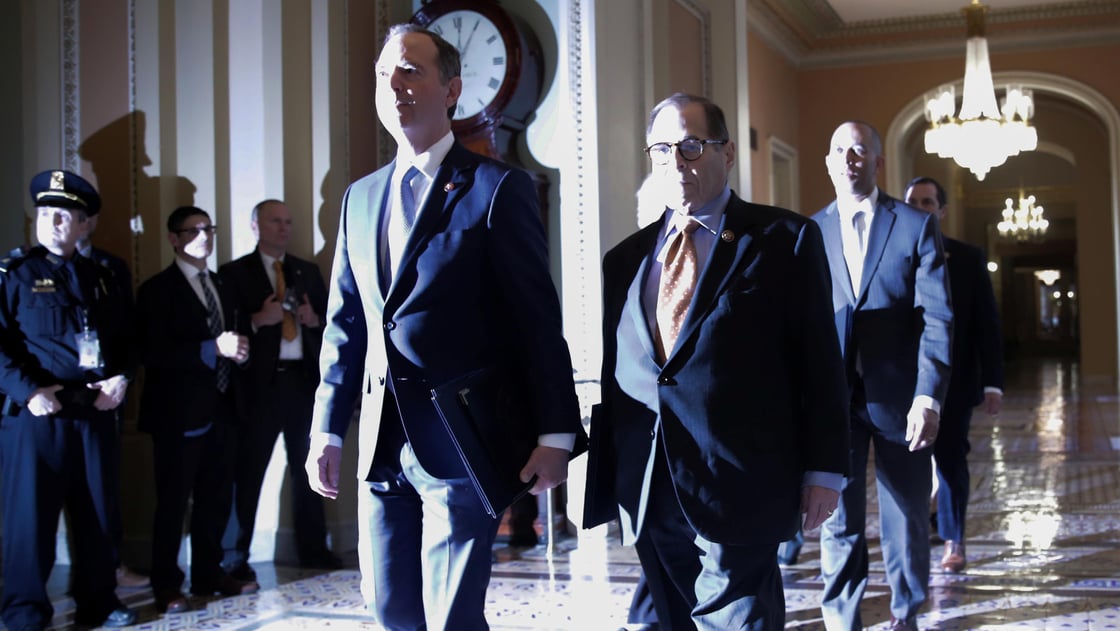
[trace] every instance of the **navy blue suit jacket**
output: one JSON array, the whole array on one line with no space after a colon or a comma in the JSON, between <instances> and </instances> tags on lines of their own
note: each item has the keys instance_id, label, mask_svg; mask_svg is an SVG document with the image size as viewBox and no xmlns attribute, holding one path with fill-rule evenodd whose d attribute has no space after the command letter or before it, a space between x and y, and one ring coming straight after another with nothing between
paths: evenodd
<instances>
[{"instance_id":1,"label":"navy blue suit jacket","mask_svg":"<svg viewBox=\"0 0 1120 631\"><path fill-rule=\"evenodd\" d=\"M394 162L353 183L345 193L332 272L320 368L323 375L316 396L312 430L345 436L356 404L361 398L358 478L369 476L381 426L387 379L392 378L401 419L420 464L436 477L462 477L466 472L431 402L430 389L480 368L491 368L520 400L521 415L508 429L534 437L547 433L582 433L569 350L562 336L560 305L548 269L546 238L538 216L537 194L527 173L473 153L455 143L439 168L403 252L395 278L384 295L377 280L382 276L379 236Z\"/></svg>"},{"instance_id":2,"label":"navy blue suit jacket","mask_svg":"<svg viewBox=\"0 0 1120 631\"><path fill-rule=\"evenodd\" d=\"M832 297L836 329L845 358L850 383L856 380L858 355L870 421L889 441L905 443L906 417L916 395L927 395L944 405L949 382L953 319L946 266L936 217L910 206L880 191L868 238L861 285L857 295L852 289L840 235L840 215L835 201L813 216L823 232L832 278Z\"/></svg>"},{"instance_id":3,"label":"navy blue suit jacket","mask_svg":"<svg viewBox=\"0 0 1120 631\"><path fill-rule=\"evenodd\" d=\"M810 470L848 473L848 409L843 366L831 317L828 270L818 228L806 218L786 210L747 203L732 195L718 230L710 260L702 272L682 330L664 365L659 366L642 294L655 246L664 229L664 219L644 228L608 252L604 259L604 354L601 403L593 413L585 527L620 517L624 542L631 543L641 530L640 505L651 481L646 467L655 449L663 449L682 510L695 531L711 541L728 544L773 544L791 537L797 529L803 473Z\"/></svg>"},{"instance_id":4,"label":"navy blue suit jacket","mask_svg":"<svg viewBox=\"0 0 1120 631\"><path fill-rule=\"evenodd\" d=\"M204 347L208 356L216 352L214 337L209 328L207 310L176 263L169 266L140 285L137 295L137 318L139 322L141 357L145 371L140 406L138 427L141 431L177 435L204 427L213 422L234 422L235 402L239 408L245 404L234 399L237 379L233 379L225 396L217 390L217 371L203 359ZM238 311L234 298L215 273L210 272L209 276L217 290L227 331L242 330L237 321L248 316Z\"/></svg>"},{"instance_id":5,"label":"navy blue suit jacket","mask_svg":"<svg viewBox=\"0 0 1120 631\"><path fill-rule=\"evenodd\" d=\"M944 246L950 280L954 314L954 333L952 371L945 408L958 412L971 409L983 401L983 389L987 386L1003 389L1004 383L1002 357L1002 335L1000 319L983 251L975 246L945 237Z\"/></svg>"}]
</instances>

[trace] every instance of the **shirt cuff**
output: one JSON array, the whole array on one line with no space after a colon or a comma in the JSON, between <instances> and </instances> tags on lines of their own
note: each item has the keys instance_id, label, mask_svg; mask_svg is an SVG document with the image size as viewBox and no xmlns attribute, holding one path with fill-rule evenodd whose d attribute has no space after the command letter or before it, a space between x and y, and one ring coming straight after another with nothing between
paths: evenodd
<instances>
[{"instance_id":1,"label":"shirt cuff","mask_svg":"<svg viewBox=\"0 0 1120 631\"><path fill-rule=\"evenodd\" d=\"M320 452L325 446L329 446L341 448L343 444L343 440L341 436L326 432L314 432L310 434L310 446L309 448L311 452Z\"/></svg>"},{"instance_id":2,"label":"shirt cuff","mask_svg":"<svg viewBox=\"0 0 1120 631\"><path fill-rule=\"evenodd\" d=\"M802 486L817 486L829 489L838 492L842 491L842 486L844 478L842 474L833 472L811 471L806 471L803 476L803 481Z\"/></svg>"},{"instance_id":3,"label":"shirt cuff","mask_svg":"<svg viewBox=\"0 0 1120 631\"><path fill-rule=\"evenodd\" d=\"M576 433L551 433L547 434L543 434L538 437L538 446L551 447L565 450L571 452L574 447L576 437Z\"/></svg>"},{"instance_id":4,"label":"shirt cuff","mask_svg":"<svg viewBox=\"0 0 1120 631\"><path fill-rule=\"evenodd\" d=\"M941 407L940 403L928 395L915 395L911 408L911 411L929 409L940 415Z\"/></svg>"},{"instance_id":5,"label":"shirt cuff","mask_svg":"<svg viewBox=\"0 0 1120 631\"><path fill-rule=\"evenodd\" d=\"M985 394L993 393L998 394L1002 396L1003 394L1003 389L996 387L988 386L983 389Z\"/></svg>"}]
</instances>

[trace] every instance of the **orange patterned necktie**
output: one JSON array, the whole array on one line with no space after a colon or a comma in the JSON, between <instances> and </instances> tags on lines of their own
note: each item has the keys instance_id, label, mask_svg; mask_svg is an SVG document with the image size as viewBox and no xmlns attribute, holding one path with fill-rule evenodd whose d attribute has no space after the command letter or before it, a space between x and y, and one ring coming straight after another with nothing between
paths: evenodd
<instances>
[{"instance_id":1,"label":"orange patterned necktie","mask_svg":"<svg viewBox=\"0 0 1120 631\"><path fill-rule=\"evenodd\" d=\"M663 363L674 347L687 314L699 273L697 253L692 234L699 228L700 224L688 217L675 215L674 223L678 226L678 231L668 249L662 268L656 311L657 331L657 350L659 362Z\"/></svg>"},{"instance_id":2,"label":"orange patterned necktie","mask_svg":"<svg viewBox=\"0 0 1120 631\"><path fill-rule=\"evenodd\" d=\"M293 340L297 337L298 331L294 315L291 311L284 309L281 330L283 339L289 341ZM279 260L274 260L273 264L276 280L276 299L283 304L286 298L286 283L281 261Z\"/></svg>"}]
</instances>

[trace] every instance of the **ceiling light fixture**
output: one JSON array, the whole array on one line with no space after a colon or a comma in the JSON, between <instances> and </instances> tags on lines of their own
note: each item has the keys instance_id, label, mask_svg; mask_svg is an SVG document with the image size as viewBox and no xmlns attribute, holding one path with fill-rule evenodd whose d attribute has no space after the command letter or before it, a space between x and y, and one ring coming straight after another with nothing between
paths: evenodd
<instances>
[{"instance_id":1,"label":"ceiling light fixture","mask_svg":"<svg viewBox=\"0 0 1120 631\"><path fill-rule=\"evenodd\" d=\"M1003 164L1010 157L1037 148L1037 130L1029 124L1034 112L1033 92L1018 85L1008 85L1001 109L997 104L984 28L984 18L988 8L975 0L963 10L968 26L968 37L966 49L966 65L960 114L955 117L956 97L954 85L948 84L927 95L925 113L930 126L925 133L925 151L943 158L951 158L962 167L967 168L982 182L990 169Z\"/></svg>"},{"instance_id":2,"label":"ceiling light fixture","mask_svg":"<svg viewBox=\"0 0 1120 631\"><path fill-rule=\"evenodd\" d=\"M1044 216L1044 207L1035 205L1037 200L1034 195L1024 196L1021 190L1019 196L1019 206L1015 207L1011 198L1005 199L1005 206L1002 212L1002 220L996 225L1001 237L1009 238L1019 241L1038 239L1045 235L1050 223Z\"/></svg>"}]
</instances>

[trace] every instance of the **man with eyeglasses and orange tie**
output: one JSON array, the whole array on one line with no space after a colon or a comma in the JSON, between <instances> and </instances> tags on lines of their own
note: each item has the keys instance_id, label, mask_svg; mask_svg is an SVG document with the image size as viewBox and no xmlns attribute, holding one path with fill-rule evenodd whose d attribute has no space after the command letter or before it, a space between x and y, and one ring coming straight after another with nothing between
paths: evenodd
<instances>
[{"instance_id":1,"label":"man with eyeglasses and orange tie","mask_svg":"<svg viewBox=\"0 0 1120 631\"><path fill-rule=\"evenodd\" d=\"M604 259L604 352L601 402L592 413L585 527L620 518L623 543L636 546L660 625L665 628L782 629L785 615L781 573L776 560L777 546L800 526L816 528L836 506L840 484L847 471L847 397L839 347L832 320L828 270L819 229L810 220L787 210L744 202L728 186L737 151L720 108L704 97L677 93L658 104L650 114L646 140L654 187L665 205L661 217L608 252Z\"/></svg>"},{"instance_id":2,"label":"man with eyeglasses and orange tie","mask_svg":"<svg viewBox=\"0 0 1120 631\"><path fill-rule=\"evenodd\" d=\"M250 350L253 360L244 372L246 391L246 415L236 431L234 501L222 544L225 550L223 565L234 578L255 581L256 575L248 560L263 479L278 436L283 434L291 485L295 543L300 567L339 570L343 562L326 547L327 534L321 496L310 489L304 467L309 447L309 432L315 391L319 380L318 360L328 293L318 266L288 253L293 231L292 213L283 201L268 198L252 207L251 227L258 240L255 250L219 268L219 275L236 300L238 310L250 315Z\"/></svg>"},{"instance_id":3,"label":"man with eyeglasses and orange tie","mask_svg":"<svg viewBox=\"0 0 1120 631\"><path fill-rule=\"evenodd\" d=\"M139 429L152 435L156 503L152 535L151 584L158 613L177 614L192 608L182 589L185 576L178 563L184 521L190 504L191 565L190 592L198 596L251 594L259 589L257 582L237 580L223 571L221 538L229 516L232 490L232 462L228 449L229 426L236 420L234 372L249 359L249 340L239 330L238 321L249 316L238 312L233 297L207 265L213 250L216 230L207 212L194 206L182 206L171 213L167 221L167 237L177 256L172 264L140 285L137 296L141 354L146 373L139 411Z\"/></svg>"}]
</instances>

